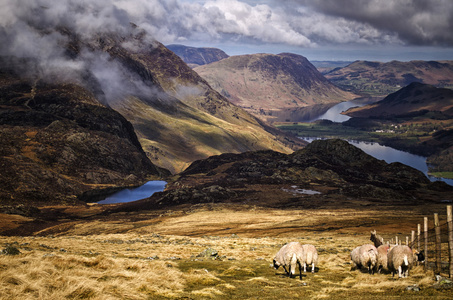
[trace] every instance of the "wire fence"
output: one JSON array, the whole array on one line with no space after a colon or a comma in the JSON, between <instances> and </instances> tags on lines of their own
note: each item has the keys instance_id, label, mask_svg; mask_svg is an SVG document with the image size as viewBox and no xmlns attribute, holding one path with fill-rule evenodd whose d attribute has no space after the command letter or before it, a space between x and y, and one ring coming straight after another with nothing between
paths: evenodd
<instances>
[{"instance_id":1,"label":"wire fence","mask_svg":"<svg viewBox=\"0 0 453 300\"><path fill-rule=\"evenodd\" d=\"M429 221L430 217L425 217L422 224L417 224L417 226L410 234L403 236L387 237L387 242L391 244L405 244L419 252L423 251L425 259L423 263L426 270L433 269L435 274L447 274L451 279L453 275L453 232L452 209L452 205L447 205L447 215L440 216L436 212L430 223Z\"/></svg>"}]
</instances>

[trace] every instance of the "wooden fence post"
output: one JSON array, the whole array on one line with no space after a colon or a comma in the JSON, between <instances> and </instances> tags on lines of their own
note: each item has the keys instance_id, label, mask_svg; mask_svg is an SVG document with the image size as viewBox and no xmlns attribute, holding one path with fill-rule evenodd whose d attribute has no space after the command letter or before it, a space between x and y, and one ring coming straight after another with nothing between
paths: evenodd
<instances>
[{"instance_id":1,"label":"wooden fence post","mask_svg":"<svg viewBox=\"0 0 453 300\"><path fill-rule=\"evenodd\" d=\"M453 276L453 230L452 211L452 205L448 205L447 208L447 217L448 231L448 235L449 255L449 277L452 278Z\"/></svg>"},{"instance_id":2,"label":"wooden fence post","mask_svg":"<svg viewBox=\"0 0 453 300\"><path fill-rule=\"evenodd\" d=\"M428 217L424 217L424 245L425 259L424 266L425 270L428 270Z\"/></svg>"},{"instance_id":3,"label":"wooden fence post","mask_svg":"<svg viewBox=\"0 0 453 300\"><path fill-rule=\"evenodd\" d=\"M409 246L409 238L410 237L406 236L406 245Z\"/></svg>"},{"instance_id":4,"label":"wooden fence post","mask_svg":"<svg viewBox=\"0 0 453 300\"><path fill-rule=\"evenodd\" d=\"M399 244L398 237L397 235L395 238L395 244L398 245Z\"/></svg>"},{"instance_id":5,"label":"wooden fence post","mask_svg":"<svg viewBox=\"0 0 453 300\"><path fill-rule=\"evenodd\" d=\"M436 240L436 274L440 274L441 272L441 231L440 226L438 213L434 213L434 221Z\"/></svg>"},{"instance_id":6,"label":"wooden fence post","mask_svg":"<svg viewBox=\"0 0 453 300\"><path fill-rule=\"evenodd\" d=\"M411 249L415 249L415 232L413 229L411 232L411 243L410 245Z\"/></svg>"},{"instance_id":7,"label":"wooden fence post","mask_svg":"<svg viewBox=\"0 0 453 300\"><path fill-rule=\"evenodd\" d=\"M419 251L420 253L421 249L420 251L421 243L421 224L417 224L417 251Z\"/></svg>"}]
</instances>

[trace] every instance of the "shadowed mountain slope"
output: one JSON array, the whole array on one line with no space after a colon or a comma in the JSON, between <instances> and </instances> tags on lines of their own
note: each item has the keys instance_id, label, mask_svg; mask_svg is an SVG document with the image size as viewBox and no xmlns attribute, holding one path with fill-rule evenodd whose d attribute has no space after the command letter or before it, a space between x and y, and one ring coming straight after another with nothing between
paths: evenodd
<instances>
[{"instance_id":1,"label":"shadowed mountain slope","mask_svg":"<svg viewBox=\"0 0 453 300\"><path fill-rule=\"evenodd\" d=\"M432 183L422 172L400 163L389 163L374 158L343 140L318 140L311 143L304 148L289 155L272 151L261 151L236 154L223 154L195 162L166 187L166 191L154 195L148 199L116 206L112 211L126 211L163 208L176 205L206 203L238 203L252 205L284 208L295 207L313 208L330 206L335 207L336 200L343 205L348 205L348 200L365 202L388 203L395 205L406 204L404 205L419 204L446 196L452 188L444 183Z\"/></svg>"},{"instance_id":2,"label":"shadowed mountain slope","mask_svg":"<svg viewBox=\"0 0 453 300\"><path fill-rule=\"evenodd\" d=\"M143 182L152 176L158 177L165 174L151 163L142 149L131 123L114 110L99 103L93 94L80 86L72 84L52 84L32 78L19 78L13 71L6 68L4 60L0 72L0 163L1 167L0 178L0 194L1 204L21 205L66 203L71 204L77 201L77 196L94 189L121 186L136 185Z\"/></svg>"},{"instance_id":3,"label":"shadowed mountain slope","mask_svg":"<svg viewBox=\"0 0 453 300\"><path fill-rule=\"evenodd\" d=\"M437 88L431 85L419 83L413 83L389 95L384 99L373 104L348 110L346 114L353 117L382 117L401 116L421 112L435 111L444 113L446 116L453 117L453 90L441 88Z\"/></svg>"},{"instance_id":4,"label":"shadowed mountain slope","mask_svg":"<svg viewBox=\"0 0 453 300\"><path fill-rule=\"evenodd\" d=\"M260 54L233 56L211 64L198 67L193 69L207 80L209 84L232 102L245 109L256 116L268 121L278 120L279 111L299 108L319 104L336 103L353 99L356 95L342 90L332 84L304 57L296 54L283 53L278 55L268 54Z\"/></svg>"},{"instance_id":5,"label":"shadowed mountain slope","mask_svg":"<svg viewBox=\"0 0 453 300\"><path fill-rule=\"evenodd\" d=\"M229 57L225 52L220 49L207 47L192 47L176 44L168 45L166 47L177 55L185 62L190 66L194 67L207 64L221 60Z\"/></svg>"}]
</instances>

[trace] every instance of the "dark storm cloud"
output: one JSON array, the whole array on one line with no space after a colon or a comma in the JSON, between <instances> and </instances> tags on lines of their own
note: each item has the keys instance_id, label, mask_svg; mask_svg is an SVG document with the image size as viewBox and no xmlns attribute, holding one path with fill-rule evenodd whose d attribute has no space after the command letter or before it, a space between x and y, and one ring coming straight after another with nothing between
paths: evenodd
<instances>
[{"instance_id":1,"label":"dark storm cloud","mask_svg":"<svg viewBox=\"0 0 453 300\"><path fill-rule=\"evenodd\" d=\"M293 9L298 6L305 6L319 13L353 22L357 22L370 26L382 34L395 35L406 44L411 45L453 46L453 1L449 0L371 0L367 1L359 0L322 0L318 1L302 0L291 0L285 2L286 9Z\"/></svg>"}]
</instances>

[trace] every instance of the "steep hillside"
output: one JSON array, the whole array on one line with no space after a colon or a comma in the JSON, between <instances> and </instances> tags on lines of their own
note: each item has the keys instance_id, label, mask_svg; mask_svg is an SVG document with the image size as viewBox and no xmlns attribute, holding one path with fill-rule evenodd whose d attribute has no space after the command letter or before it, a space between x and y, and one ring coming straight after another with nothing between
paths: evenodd
<instances>
[{"instance_id":1,"label":"steep hillside","mask_svg":"<svg viewBox=\"0 0 453 300\"><path fill-rule=\"evenodd\" d=\"M346 114L352 117L392 117L412 114L426 112L441 112L450 118L453 118L453 90L442 88L437 88L431 85L419 83L412 83L396 92L389 95L384 99L373 104L361 107L353 108L347 111Z\"/></svg>"},{"instance_id":2,"label":"steep hillside","mask_svg":"<svg viewBox=\"0 0 453 300\"><path fill-rule=\"evenodd\" d=\"M354 99L355 95L337 88L322 76L317 70L305 57L293 54L284 53L279 55L261 54L234 56L211 64L198 67L194 69L201 76L207 80L209 84L232 102L260 118L267 121L279 121L278 115L281 110L295 109L318 104L334 103Z\"/></svg>"},{"instance_id":3,"label":"steep hillside","mask_svg":"<svg viewBox=\"0 0 453 300\"><path fill-rule=\"evenodd\" d=\"M185 62L190 66L194 67L207 64L221 60L229 57L225 52L220 49L207 47L192 47L176 44L168 45L166 47L177 55Z\"/></svg>"},{"instance_id":4,"label":"steep hillside","mask_svg":"<svg viewBox=\"0 0 453 300\"><path fill-rule=\"evenodd\" d=\"M143 148L153 163L175 173L180 172L195 160L229 152L236 153L253 150L270 149L287 153L302 145L299 140L264 124L237 106L231 103L208 85L205 81L176 55L161 44L156 42L151 47L139 38L134 38L135 48L133 49L123 47L124 40L114 36L103 37L89 43L91 47L104 49L113 58L140 80L145 86L145 93L132 92L119 100L109 101L109 105L122 114L133 124Z\"/></svg>"},{"instance_id":5,"label":"steep hillside","mask_svg":"<svg viewBox=\"0 0 453 300\"><path fill-rule=\"evenodd\" d=\"M418 82L433 85L437 87L444 87L453 88L453 61L413 61L407 62L393 61L385 63L380 62L356 61L345 67L335 69L325 74L325 77L337 85L352 92L366 95L379 96L387 95L413 82Z\"/></svg>"},{"instance_id":6,"label":"steep hillside","mask_svg":"<svg viewBox=\"0 0 453 300\"><path fill-rule=\"evenodd\" d=\"M54 204L58 203L73 204L85 192L96 189L140 184L152 176L158 177L164 174L149 161L141 147L132 125L116 111L99 103L92 93L75 84L52 84L33 78L21 78L12 70L7 68L8 62L2 61L0 73L0 204L5 205Z\"/></svg>"}]
</instances>

